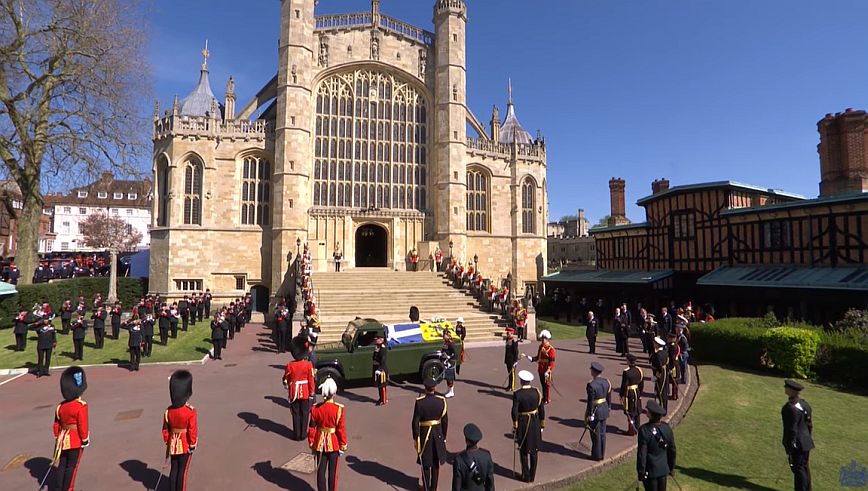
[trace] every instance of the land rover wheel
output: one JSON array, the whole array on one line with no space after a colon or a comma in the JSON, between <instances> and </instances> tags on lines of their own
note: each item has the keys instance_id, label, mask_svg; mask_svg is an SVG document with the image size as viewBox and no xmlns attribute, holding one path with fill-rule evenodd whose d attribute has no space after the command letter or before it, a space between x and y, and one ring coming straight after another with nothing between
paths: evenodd
<instances>
[{"instance_id":1,"label":"land rover wheel","mask_svg":"<svg viewBox=\"0 0 868 491\"><path fill-rule=\"evenodd\" d=\"M420 375L423 382L428 378L440 379L442 375L445 368L444 364L440 361L435 359L431 359L423 363Z\"/></svg>"},{"instance_id":2,"label":"land rover wheel","mask_svg":"<svg viewBox=\"0 0 868 491\"><path fill-rule=\"evenodd\" d=\"M327 378L332 378L336 382L339 392L343 390L344 382L342 377L340 373L336 368L330 367L324 367L318 369L316 373L316 383L317 387L314 388L315 392L318 388Z\"/></svg>"}]
</instances>

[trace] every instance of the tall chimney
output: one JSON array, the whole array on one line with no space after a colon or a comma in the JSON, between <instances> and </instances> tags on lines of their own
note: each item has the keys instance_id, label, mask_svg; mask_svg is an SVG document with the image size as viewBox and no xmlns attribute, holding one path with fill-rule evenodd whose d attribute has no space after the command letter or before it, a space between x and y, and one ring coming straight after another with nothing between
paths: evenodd
<instances>
[{"instance_id":1,"label":"tall chimney","mask_svg":"<svg viewBox=\"0 0 868 491\"><path fill-rule=\"evenodd\" d=\"M865 111L849 108L842 113L828 114L817 123L820 136L820 142L817 147L820 158L821 174L820 197L824 197L868 191L868 155L866 155L866 134L868 134L868 115Z\"/></svg>"},{"instance_id":2,"label":"tall chimney","mask_svg":"<svg viewBox=\"0 0 868 491\"><path fill-rule=\"evenodd\" d=\"M656 194L668 191L670 183L665 177L660 179L655 179L652 183L652 194Z\"/></svg>"},{"instance_id":3,"label":"tall chimney","mask_svg":"<svg viewBox=\"0 0 868 491\"><path fill-rule=\"evenodd\" d=\"M608 224L610 226L625 224L630 223L626 216L625 197L625 182L622 178L612 178L609 182L611 209Z\"/></svg>"}]
</instances>

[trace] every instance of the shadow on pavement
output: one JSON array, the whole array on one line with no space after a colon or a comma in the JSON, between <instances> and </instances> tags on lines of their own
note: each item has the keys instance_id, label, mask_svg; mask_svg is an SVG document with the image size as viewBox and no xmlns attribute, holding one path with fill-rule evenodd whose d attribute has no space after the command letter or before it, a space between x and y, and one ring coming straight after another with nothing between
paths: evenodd
<instances>
[{"instance_id":1,"label":"shadow on pavement","mask_svg":"<svg viewBox=\"0 0 868 491\"><path fill-rule=\"evenodd\" d=\"M477 389L477 392L481 394L486 394L497 397L511 400L513 395L504 392L503 389L496 390L488 389Z\"/></svg>"},{"instance_id":2,"label":"shadow on pavement","mask_svg":"<svg viewBox=\"0 0 868 491\"><path fill-rule=\"evenodd\" d=\"M247 412L241 412L237 414L244 422L263 431L275 433L291 440L293 440L293 435L290 429L286 426L266 418L261 418L258 414Z\"/></svg>"},{"instance_id":3,"label":"shadow on pavement","mask_svg":"<svg viewBox=\"0 0 868 491\"><path fill-rule=\"evenodd\" d=\"M264 399L268 400L280 406L288 409L290 408L290 404L286 397L270 396L265 396Z\"/></svg>"},{"instance_id":4,"label":"shadow on pavement","mask_svg":"<svg viewBox=\"0 0 868 491\"><path fill-rule=\"evenodd\" d=\"M28 460L24 463L24 466L29 472L36 482L37 487L45 476L51 464L51 460L49 458L41 457L35 457Z\"/></svg>"},{"instance_id":5,"label":"shadow on pavement","mask_svg":"<svg viewBox=\"0 0 868 491\"><path fill-rule=\"evenodd\" d=\"M759 491L774 491L775 488L766 487L750 481L748 477L731 474L720 473L704 469L694 468L687 468L676 466L676 469L682 473L693 478L705 481L715 485L737 489L747 489Z\"/></svg>"},{"instance_id":6,"label":"shadow on pavement","mask_svg":"<svg viewBox=\"0 0 868 491\"><path fill-rule=\"evenodd\" d=\"M353 471L363 475L374 477L389 485L402 489L417 489L419 479L415 476L411 476L400 471L384 465L377 462L361 460L357 457L349 455L346 459L347 464ZM441 480L443 480L444 473L441 468Z\"/></svg>"},{"instance_id":7,"label":"shadow on pavement","mask_svg":"<svg viewBox=\"0 0 868 491\"><path fill-rule=\"evenodd\" d=\"M165 474L162 479L160 478L161 472L157 469L153 469L149 468L148 464L138 460L126 460L118 465L126 471L132 480L141 484L148 490L153 489L158 480L168 482L168 478Z\"/></svg>"},{"instance_id":8,"label":"shadow on pavement","mask_svg":"<svg viewBox=\"0 0 868 491\"><path fill-rule=\"evenodd\" d=\"M365 403L369 403L373 404L377 402L377 400L370 397L355 393L344 390L340 395L349 400L356 402Z\"/></svg>"},{"instance_id":9,"label":"shadow on pavement","mask_svg":"<svg viewBox=\"0 0 868 491\"><path fill-rule=\"evenodd\" d=\"M257 474L265 480L282 488L294 491L315 491L311 485L284 469L272 465L271 461L255 463L252 467Z\"/></svg>"}]
</instances>

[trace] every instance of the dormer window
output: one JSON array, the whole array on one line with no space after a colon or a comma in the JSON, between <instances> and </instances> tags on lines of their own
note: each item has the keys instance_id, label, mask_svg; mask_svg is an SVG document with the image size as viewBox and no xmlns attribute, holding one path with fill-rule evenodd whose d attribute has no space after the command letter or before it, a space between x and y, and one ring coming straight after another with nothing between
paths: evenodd
<instances>
[{"instance_id":1,"label":"dormer window","mask_svg":"<svg viewBox=\"0 0 868 491\"><path fill-rule=\"evenodd\" d=\"M113 195L113 199L114 199L118 200L123 199L123 193L119 192L114 192Z\"/></svg>"},{"instance_id":2,"label":"dormer window","mask_svg":"<svg viewBox=\"0 0 868 491\"><path fill-rule=\"evenodd\" d=\"M127 196L128 200L136 200L137 198L137 193L129 193Z\"/></svg>"},{"instance_id":3,"label":"dormer window","mask_svg":"<svg viewBox=\"0 0 868 491\"><path fill-rule=\"evenodd\" d=\"M106 192L98 192L98 199L106 199L108 195L108 193Z\"/></svg>"},{"instance_id":4,"label":"dormer window","mask_svg":"<svg viewBox=\"0 0 868 491\"><path fill-rule=\"evenodd\" d=\"M88 194L88 192L86 191L78 191L77 193L77 197L80 198L87 198Z\"/></svg>"}]
</instances>

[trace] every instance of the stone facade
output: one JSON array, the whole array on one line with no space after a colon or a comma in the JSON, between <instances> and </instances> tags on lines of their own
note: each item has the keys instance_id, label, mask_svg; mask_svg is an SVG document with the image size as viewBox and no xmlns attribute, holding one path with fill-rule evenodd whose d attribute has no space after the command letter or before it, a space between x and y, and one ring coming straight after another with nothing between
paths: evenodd
<instances>
[{"instance_id":1,"label":"stone facade","mask_svg":"<svg viewBox=\"0 0 868 491\"><path fill-rule=\"evenodd\" d=\"M316 271L332 268L334 248L341 247L345 267L378 266L404 270L409 251L414 248L427 258L433 243L465 263L477 254L482 272L493 279L515 276L519 294L545 273L546 152L542 137L532 139L518 124L510 93L505 124L509 134L502 134L495 106L490 135L466 105L465 34L468 10L463 0L438 0L434 6L434 33L382 14L375 0L371 12L315 16L315 0L283 0L277 75L235 114L235 83L230 79L223 104L212 96L205 59L196 91L154 118L154 162L155 184L150 281L151 289L174 297L193 286L233 295L255 286L272 296L283 293L288 262L302 243L310 245ZM386 237L381 244L360 239L374 229ZM467 136L468 124L478 135Z\"/></svg>"}]
</instances>

